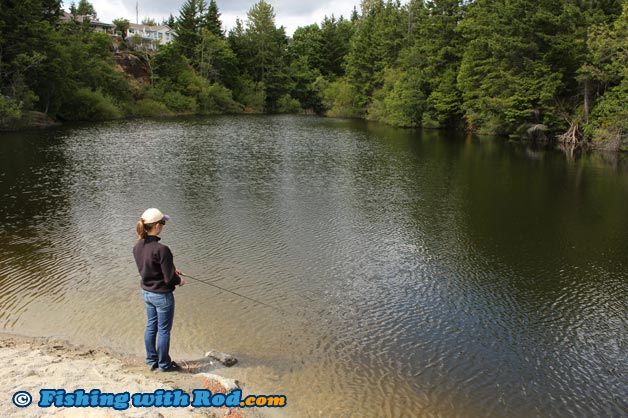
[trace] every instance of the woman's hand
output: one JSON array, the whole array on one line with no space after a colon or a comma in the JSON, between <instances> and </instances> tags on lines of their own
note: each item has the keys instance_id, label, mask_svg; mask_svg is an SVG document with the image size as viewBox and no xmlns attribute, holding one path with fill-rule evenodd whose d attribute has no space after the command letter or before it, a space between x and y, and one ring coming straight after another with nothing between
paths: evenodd
<instances>
[{"instance_id":1,"label":"woman's hand","mask_svg":"<svg viewBox=\"0 0 628 418\"><path fill-rule=\"evenodd\" d=\"M185 283L185 281L183 277L184 275L181 271L175 268L175 273L179 276L180 280L179 286L183 286Z\"/></svg>"}]
</instances>

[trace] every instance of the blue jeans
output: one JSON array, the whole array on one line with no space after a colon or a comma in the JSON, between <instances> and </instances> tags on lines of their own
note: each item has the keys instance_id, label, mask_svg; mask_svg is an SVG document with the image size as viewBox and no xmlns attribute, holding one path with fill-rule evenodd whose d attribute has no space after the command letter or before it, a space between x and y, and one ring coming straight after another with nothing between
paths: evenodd
<instances>
[{"instance_id":1,"label":"blue jeans","mask_svg":"<svg viewBox=\"0 0 628 418\"><path fill-rule=\"evenodd\" d=\"M174 317L175 303L174 297L172 292L166 293L153 293L142 289L143 297L146 305L147 317L147 323L144 337L146 352L146 363L152 366L157 365L160 369L165 369L169 367L171 363L171 359L169 355L170 335Z\"/></svg>"}]
</instances>

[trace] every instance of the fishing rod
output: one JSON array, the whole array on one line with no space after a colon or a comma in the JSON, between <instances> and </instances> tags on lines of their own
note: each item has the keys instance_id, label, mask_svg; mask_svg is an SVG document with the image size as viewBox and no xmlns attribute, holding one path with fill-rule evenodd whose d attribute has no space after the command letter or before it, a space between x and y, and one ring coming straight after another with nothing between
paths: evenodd
<instances>
[{"instance_id":1,"label":"fishing rod","mask_svg":"<svg viewBox=\"0 0 628 418\"><path fill-rule=\"evenodd\" d=\"M284 313L284 311L274 306L270 305L258 300L252 298L224 288L203 280L179 272L179 275L196 281L203 284L214 287L221 290L251 301L258 304L265 306L274 310L281 313Z\"/></svg>"}]
</instances>

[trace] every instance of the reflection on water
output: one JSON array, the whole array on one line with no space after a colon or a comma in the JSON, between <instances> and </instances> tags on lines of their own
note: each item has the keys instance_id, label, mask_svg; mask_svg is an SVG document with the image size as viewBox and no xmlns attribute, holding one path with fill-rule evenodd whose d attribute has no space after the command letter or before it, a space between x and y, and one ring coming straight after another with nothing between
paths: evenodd
<instances>
[{"instance_id":1,"label":"reflection on water","mask_svg":"<svg viewBox=\"0 0 628 418\"><path fill-rule=\"evenodd\" d=\"M222 372L246 382L259 393L287 393L286 417L432 417L618 416L627 413L628 373L625 316L628 306L628 258L622 244L628 240L628 178L625 159L619 154L585 154L579 159L486 138L459 137L441 132L402 130L352 121L288 116L252 116L116 122L0 136L0 327L9 332L67 338L77 343L108 347L141 356L144 312L131 253L136 218L148 206L157 206L173 217L161 236L174 252L177 267L191 275L280 308L283 314L194 281L176 291L177 305L172 352L175 358L196 358L210 348L235 354L242 363Z\"/></svg>"}]
</instances>

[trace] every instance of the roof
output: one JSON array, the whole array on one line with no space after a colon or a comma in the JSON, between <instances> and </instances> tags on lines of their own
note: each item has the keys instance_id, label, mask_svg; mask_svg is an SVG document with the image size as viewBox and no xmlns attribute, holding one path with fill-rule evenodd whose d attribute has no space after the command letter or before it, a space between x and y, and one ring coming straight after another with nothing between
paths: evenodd
<instances>
[{"instance_id":1,"label":"roof","mask_svg":"<svg viewBox=\"0 0 628 418\"><path fill-rule=\"evenodd\" d=\"M60 20L67 22L75 20L77 22L82 23L85 19L89 20L90 24L99 26L108 27L115 27L115 25L110 23L101 22L94 19L88 15L79 15L75 16L63 10L63 14L60 16Z\"/></svg>"},{"instance_id":2,"label":"roof","mask_svg":"<svg viewBox=\"0 0 628 418\"><path fill-rule=\"evenodd\" d=\"M90 23L92 25L94 25L106 27L115 27L116 25L114 24L97 21L95 21L91 20Z\"/></svg>"}]
</instances>

